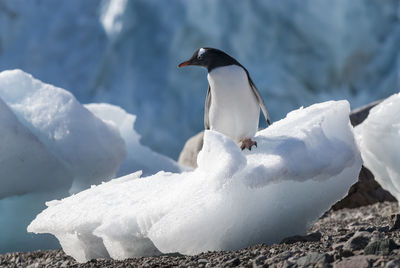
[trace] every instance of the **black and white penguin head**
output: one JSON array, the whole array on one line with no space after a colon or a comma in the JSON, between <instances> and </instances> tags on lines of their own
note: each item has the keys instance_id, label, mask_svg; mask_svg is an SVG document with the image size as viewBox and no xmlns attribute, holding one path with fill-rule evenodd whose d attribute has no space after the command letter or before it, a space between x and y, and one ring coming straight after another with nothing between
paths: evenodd
<instances>
[{"instance_id":1,"label":"black and white penguin head","mask_svg":"<svg viewBox=\"0 0 400 268\"><path fill-rule=\"evenodd\" d=\"M243 67L242 65L233 58L224 52L220 50L213 48L200 48L195 52L189 60L185 61L178 65L178 67L184 67L190 65L200 66L207 68L209 73L213 69L219 67L231 65L237 65Z\"/></svg>"}]
</instances>

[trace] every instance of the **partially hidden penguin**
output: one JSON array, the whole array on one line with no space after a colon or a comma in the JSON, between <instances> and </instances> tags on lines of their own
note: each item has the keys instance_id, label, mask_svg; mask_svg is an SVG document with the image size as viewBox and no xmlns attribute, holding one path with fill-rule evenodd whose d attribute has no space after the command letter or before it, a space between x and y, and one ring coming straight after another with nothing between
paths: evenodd
<instances>
[{"instance_id":1,"label":"partially hidden penguin","mask_svg":"<svg viewBox=\"0 0 400 268\"><path fill-rule=\"evenodd\" d=\"M260 111L260 107L269 126L271 124L268 112L263 100L259 92L251 78L247 69L231 56L220 50L213 48L199 48L189 60L185 61L177 66L182 67L191 65L204 67L208 70L208 74L207 78L209 83L205 105L204 124L206 130L214 130L224 134L231 138L239 145L242 150L246 148L250 150L254 144L257 148L257 142L252 140L258 128Z\"/></svg>"}]
</instances>

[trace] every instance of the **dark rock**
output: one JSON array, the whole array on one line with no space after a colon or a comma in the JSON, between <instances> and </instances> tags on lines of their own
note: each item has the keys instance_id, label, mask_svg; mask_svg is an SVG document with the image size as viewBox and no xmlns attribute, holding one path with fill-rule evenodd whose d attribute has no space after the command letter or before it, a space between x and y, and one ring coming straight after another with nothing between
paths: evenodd
<instances>
[{"instance_id":1,"label":"dark rock","mask_svg":"<svg viewBox=\"0 0 400 268\"><path fill-rule=\"evenodd\" d=\"M394 241L393 239L382 239L371 242L367 245L364 250L364 254L367 255L389 255L392 251L393 250L398 248L398 246Z\"/></svg>"},{"instance_id":2,"label":"dark rock","mask_svg":"<svg viewBox=\"0 0 400 268\"><path fill-rule=\"evenodd\" d=\"M378 104L384 100L382 99L368 104L364 106L354 109L350 114L350 121L352 125L352 126L356 126L362 123L368 116L371 109Z\"/></svg>"},{"instance_id":3,"label":"dark rock","mask_svg":"<svg viewBox=\"0 0 400 268\"><path fill-rule=\"evenodd\" d=\"M337 250L339 250L343 248L344 244L345 243L335 243L332 245L332 249Z\"/></svg>"},{"instance_id":4,"label":"dark rock","mask_svg":"<svg viewBox=\"0 0 400 268\"><path fill-rule=\"evenodd\" d=\"M384 226L382 227L378 227L378 232L383 233L385 233L389 231L389 226Z\"/></svg>"},{"instance_id":5,"label":"dark rock","mask_svg":"<svg viewBox=\"0 0 400 268\"><path fill-rule=\"evenodd\" d=\"M368 244L371 236L372 235L368 232L357 232L344 244L343 249L345 250L349 250L351 251L364 249Z\"/></svg>"},{"instance_id":6,"label":"dark rock","mask_svg":"<svg viewBox=\"0 0 400 268\"><path fill-rule=\"evenodd\" d=\"M390 201L391 202L396 202L396 199L388 192L383 189L375 180L373 175L367 168L363 166L360 172L358 180L349 190L348 195L343 199L338 202L334 205L332 207L333 210L337 210L345 208L355 208L363 206L372 204L378 202Z\"/></svg>"},{"instance_id":7,"label":"dark rock","mask_svg":"<svg viewBox=\"0 0 400 268\"><path fill-rule=\"evenodd\" d=\"M333 257L327 253L311 252L311 253L298 259L296 263L297 265L302 266L306 266L306 267L317 264L325 264L333 262Z\"/></svg>"},{"instance_id":8,"label":"dark rock","mask_svg":"<svg viewBox=\"0 0 400 268\"><path fill-rule=\"evenodd\" d=\"M279 243L281 244L292 244L298 242L316 242L320 241L322 236L320 232L315 232L308 235L302 236L298 235L285 238Z\"/></svg>"},{"instance_id":9,"label":"dark rock","mask_svg":"<svg viewBox=\"0 0 400 268\"><path fill-rule=\"evenodd\" d=\"M371 233L377 229L376 227L368 227L366 228L362 227L357 231L366 231L370 233Z\"/></svg>"},{"instance_id":10,"label":"dark rock","mask_svg":"<svg viewBox=\"0 0 400 268\"><path fill-rule=\"evenodd\" d=\"M262 265L264 264L266 259L267 259L266 256L260 255L262 256L258 256L254 261L256 265Z\"/></svg>"},{"instance_id":11,"label":"dark rock","mask_svg":"<svg viewBox=\"0 0 400 268\"><path fill-rule=\"evenodd\" d=\"M224 266L230 267L234 267L239 265L240 263L240 259L238 258L235 258L231 259L224 263L226 264Z\"/></svg>"},{"instance_id":12,"label":"dark rock","mask_svg":"<svg viewBox=\"0 0 400 268\"><path fill-rule=\"evenodd\" d=\"M398 230L400 229L400 214L392 214L390 217L389 227L389 231L393 231Z\"/></svg>"},{"instance_id":13,"label":"dark rock","mask_svg":"<svg viewBox=\"0 0 400 268\"><path fill-rule=\"evenodd\" d=\"M400 268L400 259L396 259L398 260L392 260L387 263L386 262L385 268Z\"/></svg>"},{"instance_id":14,"label":"dark rock","mask_svg":"<svg viewBox=\"0 0 400 268\"><path fill-rule=\"evenodd\" d=\"M342 257L346 258L349 257L354 256L354 253L350 250L346 250L346 249L344 250L340 250L339 252L339 256Z\"/></svg>"}]
</instances>

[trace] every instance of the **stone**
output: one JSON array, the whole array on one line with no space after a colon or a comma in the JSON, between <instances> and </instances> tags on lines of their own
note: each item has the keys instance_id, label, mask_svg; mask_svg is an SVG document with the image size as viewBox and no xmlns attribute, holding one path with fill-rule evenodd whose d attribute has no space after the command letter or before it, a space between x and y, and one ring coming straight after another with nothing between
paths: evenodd
<instances>
[{"instance_id":1,"label":"stone","mask_svg":"<svg viewBox=\"0 0 400 268\"><path fill-rule=\"evenodd\" d=\"M258 265L262 265L264 264L266 259L267 259L266 256L261 255L257 257L254 261L255 264Z\"/></svg>"},{"instance_id":2,"label":"stone","mask_svg":"<svg viewBox=\"0 0 400 268\"><path fill-rule=\"evenodd\" d=\"M396 259L398 260L392 260L387 263L386 262L385 268L400 268L400 259Z\"/></svg>"},{"instance_id":3,"label":"stone","mask_svg":"<svg viewBox=\"0 0 400 268\"><path fill-rule=\"evenodd\" d=\"M339 256L342 257L346 258L352 256L354 256L354 253L350 250L340 250L339 252Z\"/></svg>"},{"instance_id":4,"label":"stone","mask_svg":"<svg viewBox=\"0 0 400 268\"><path fill-rule=\"evenodd\" d=\"M382 99L368 104L364 106L354 109L350 114L350 121L353 127L354 126L361 124L368 116L369 114L369 112L373 107L377 105L384 100Z\"/></svg>"},{"instance_id":5,"label":"stone","mask_svg":"<svg viewBox=\"0 0 400 268\"><path fill-rule=\"evenodd\" d=\"M371 234L368 232L363 231L359 232L358 230L344 245L342 249L351 251L364 249L368 244L370 240Z\"/></svg>"},{"instance_id":6,"label":"stone","mask_svg":"<svg viewBox=\"0 0 400 268\"><path fill-rule=\"evenodd\" d=\"M393 239L382 239L374 241L371 242L365 247L364 252L365 255L389 255L393 250L398 248L398 246L394 241Z\"/></svg>"},{"instance_id":7,"label":"stone","mask_svg":"<svg viewBox=\"0 0 400 268\"><path fill-rule=\"evenodd\" d=\"M389 231L393 231L398 230L400 229L400 214L392 214L390 217L389 227Z\"/></svg>"},{"instance_id":8,"label":"stone","mask_svg":"<svg viewBox=\"0 0 400 268\"><path fill-rule=\"evenodd\" d=\"M232 259L231 259L227 261L226 261L224 266L230 267L234 267L239 265L240 263L240 259L238 258L234 258Z\"/></svg>"},{"instance_id":9,"label":"stone","mask_svg":"<svg viewBox=\"0 0 400 268\"><path fill-rule=\"evenodd\" d=\"M299 266L304 266L306 267L317 264L323 264L330 263L333 261L333 257L326 253L312 252L307 255L299 258L296 263Z\"/></svg>"},{"instance_id":10,"label":"stone","mask_svg":"<svg viewBox=\"0 0 400 268\"><path fill-rule=\"evenodd\" d=\"M197 262L200 264L205 264L209 262L207 259L199 259Z\"/></svg>"},{"instance_id":11,"label":"stone","mask_svg":"<svg viewBox=\"0 0 400 268\"><path fill-rule=\"evenodd\" d=\"M358 180L355 184L351 186L348 193L346 197L339 201L334 205L332 207L333 210L339 210L345 208L355 208L372 204L378 202L382 202L386 201L395 202L397 201L392 195L381 187L378 182L375 181L374 176L366 167L362 166L359 176Z\"/></svg>"},{"instance_id":12,"label":"stone","mask_svg":"<svg viewBox=\"0 0 400 268\"><path fill-rule=\"evenodd\" d=\"M361 256L355 256L348 258L342 260L337 263L335 263L333 267L336 268L356 268L354 267L361 268L367 268L371 267L371 260L373 260L374 259L369 256L365 256L359 255Z\"/></svg>"},{"instance_id":13,"label":"stone","mask_svg":"<svg viewBox=\"0 0 400 268\"><path fill-rule=\"evenodd\" d=\"M292 244L298 242L316 242L320 241L322 236L320 232L316 232L303 236L297 235L288 237L283 239L280 243L281 244Z\"/></svg>"}]
</instances>

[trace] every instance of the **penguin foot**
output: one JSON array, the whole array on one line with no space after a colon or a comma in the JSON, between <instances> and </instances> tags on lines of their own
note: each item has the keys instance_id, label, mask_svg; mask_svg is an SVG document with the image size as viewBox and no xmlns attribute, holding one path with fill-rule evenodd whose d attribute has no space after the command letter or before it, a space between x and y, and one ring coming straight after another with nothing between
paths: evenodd
<instances>
[{"instance_id":1,"label":"penguin foot","mask_svg":"<svg viewBox=\"0 0 400 268\"><path fill-rule=\"evenodd\" d=\"M252 147L254 144L257 148L257 142L251 140L251 139L248 138L241 141L241 147L240 145L241 150L244 150L246 148L250 150L250 152Z\"/></svg>"}]
</instances>

